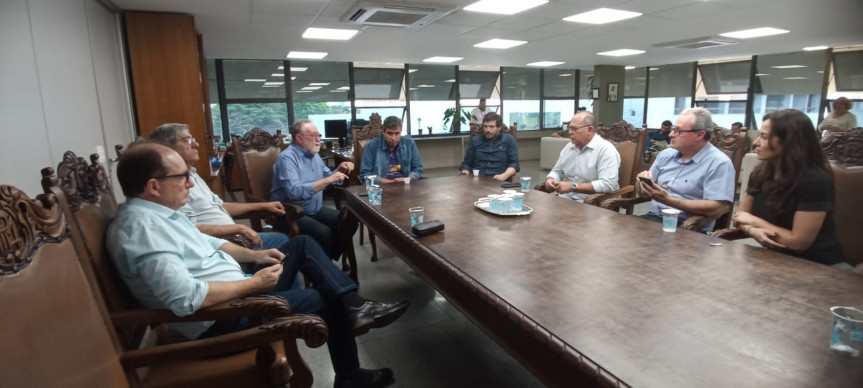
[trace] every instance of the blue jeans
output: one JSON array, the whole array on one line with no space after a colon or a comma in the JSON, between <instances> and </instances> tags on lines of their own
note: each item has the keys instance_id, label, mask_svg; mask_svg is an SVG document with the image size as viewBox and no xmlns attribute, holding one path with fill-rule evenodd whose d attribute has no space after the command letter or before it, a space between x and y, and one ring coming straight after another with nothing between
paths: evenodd
<instances>
[{"instance_id":1,"label":"blue jeans","mask_svg":"<svg viewBox=\"0 0 863 388\"><path fill-rule=\"evenodd\" d=\"M284 255L282 276L269 294L283 297L290 303L292 312L300 314L315 314L321 316L328 325L329 333L327 344L336 375L350 375L359 368L356 343L353 335L351 323L347 320L343 309L337 299L343 294L357 289L357 284L332 263L317 243L309 236L300 236L290 239L282 233L260 233L264 248L278 248ZM244 318L218 321L199 338L205 338L237 331L248 328L248 321ZM299 271L314 287L310 289L301 289L296 279ZM261 269L263 265L257 265L253 271Z\"/></svg>"},{"instance_id":2,"label":"blue jeans","mask_svg":"<svg viewBox=\"0 0 863 388\"><path fill-rule=\"evenodd\" d=\"M335 261L339 259L342 253L342 247L337 230L339 211L333 208L324 206L315 215L305 215L296 221L301 234L311 236L325 251L330 259Z\"/></svg>"}]
</instances>

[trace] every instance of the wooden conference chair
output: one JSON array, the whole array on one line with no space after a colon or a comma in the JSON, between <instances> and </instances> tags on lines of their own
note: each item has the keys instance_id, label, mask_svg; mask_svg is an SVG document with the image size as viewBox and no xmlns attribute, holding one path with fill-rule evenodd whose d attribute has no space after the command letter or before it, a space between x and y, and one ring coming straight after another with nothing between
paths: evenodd
<instances>
[{"instance_id":1,"label":"wooden conference chair","mask_svg":"<svg viewBox=\"0 0 863 388\"><path fill-rule=\"evenodd\" d=\"M359 130L352 128L353 150L354 162L356 170L360 168L365 147L369 141L382 135L383 131L383 127L380 116L374 112L370 117L369 123ZM374 233L368 229L369 241L372 246L372 252L371 261L374 262L378 261L377 254L376 241ZM359 223L360 245L364 244L364 232L365 226L363 223Z\"/></svg>"}]
</instances>

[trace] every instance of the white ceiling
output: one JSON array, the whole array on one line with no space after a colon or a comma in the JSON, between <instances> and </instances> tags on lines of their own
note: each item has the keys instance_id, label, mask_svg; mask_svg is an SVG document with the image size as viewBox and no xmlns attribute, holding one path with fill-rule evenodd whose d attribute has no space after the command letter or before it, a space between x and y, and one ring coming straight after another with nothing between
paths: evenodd
<instances>
[{"instance_id":1,"label":"white ceiling","mask_svg":"<svg viewBox=\"0 0 863 388\"><path fill-rule=\"evenodd\" d=\"M329 53L325 61L417 63L430 56L452 56L465 58L459 65L523 66L534 61L562 61L565 68L590 68L598 64L644 66L797 51L804 47L822 45L837 47L863 44L863 0L552 0L547 4L510 16L462 11L472 0L387 0L391 4L443 4L456 7L456 11L435 23L419 30L388 27L361 27L362 31L349 41L308 40L300 37L307 27L340 28L357 28L338 19L357 2L353 0L111 0L120 10L135 10L185 13L194 15L197 29L203 36L206 57L211 58L236 59L284 59L288 51L324 51ZM764 26L786 29L792 32L782 35L744 40L736 44L702 49L658 48L655 44L701 37ZM644 13L641 17L598 26L566 22L562 18L601 7L613 8ZM527 40L528 44L505 50L473 48L472 45L492 38ZM599 56L595 53L621 48L645 50L645 54L618 58Z\"/></svg>"}]
</instances>

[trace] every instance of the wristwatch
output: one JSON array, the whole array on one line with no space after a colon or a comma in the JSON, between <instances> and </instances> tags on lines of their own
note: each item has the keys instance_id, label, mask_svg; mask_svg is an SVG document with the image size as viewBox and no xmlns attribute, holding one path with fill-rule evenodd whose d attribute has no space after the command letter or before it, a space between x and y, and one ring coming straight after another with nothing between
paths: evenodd
<instances>
[{"instance_id":1,"label":"wristwatch","mask_svg":"<svg viewBox=\"0 0 863 388\"><path fill-rule=\"evenodd\" d=\"M572 188L573 193L577 193L577 183L573 183Z\"/></svg>"}]
</instances>

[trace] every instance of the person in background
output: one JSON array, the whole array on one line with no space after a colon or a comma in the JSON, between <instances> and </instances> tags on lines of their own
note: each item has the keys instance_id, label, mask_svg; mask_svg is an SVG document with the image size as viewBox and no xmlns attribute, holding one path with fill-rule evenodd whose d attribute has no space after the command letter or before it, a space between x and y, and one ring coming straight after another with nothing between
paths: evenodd
<instances>
[{"instance_id":1,"label":"person in background","mask_svg":"<svg viewBox=\"0 0 863 388\"><path fill-rule=\"evenodd\" d=\"M390 116L385 119L383 124L384 130L381 136L368 142L364 151L359 173L360 180L364 182L366 176L376 175L374 184L404 182L405 178L420 179L423 169L422 162L416 144L410 136L402 136L402 120L394 116Z\"/></svg>"},{"instance_id":2,"label":"person in background","mask_svg":"<svg viewBox=\"0 0 863 388\"><path fill-rule=\"evenodd\" d=\"M640 180L635 187L640 197L652 199L648 213L639 217L662 223L661 210L668 208L673 208L681 211L678 220L678 225L691 216L698 215L714 218L721 216L729 205L733 203L736 185L735 178L735 170L729 157L708 142L715 126L708 110L704 108L690 108L681 113L670 133L671 141L669 148L659 153L649 171L643 171L637 175L654 181L652 186ZM712 230L715 220L704 226L704 231Z\"/></svg>"},{"instance_id":3,"label":"person in background","mask_svg":"<svg viewBox=\"0 0 863 388\"><path fill-rule=\"evenodd\" d=\"M334 172L325 165L319 154L321 146L321 135L316 126L309 120L301 119L292 124L289 131L293 143L280 153L273 168L273 178L271 190L271 200L294 203L303 208L305 214L296 221L301 233L311 236L318 242L332 260L338 260L342 252L338 229L338 219L339 211L334 208L323 206L323 190L330 186L341 186L354 168L354 163L347 161L341 163ZM280 230L286 230L283 219L277 219L275 227ZM353 235L354 231L343 231Z\"/></svg>"},{"instance_id":4,"label":"person in background","mask_svg":"<svg viewBox=\"0 0 863 388\"><path fill-rule=\"evenodd\" d=\"M770 113L764 116L759 138L755 141L757 158L762 162L755 168L750 176L747 191L741 196L739 208L732 218L734 225L766 248L777 250L797 257L846 270L852 270L851 265L846 261L837 237L832 213L834 204L834 188L831 170L821 148L811 120L802 112L790 108Z\"/></svg>"},{"instance_id":5,"label":"person in background","mask_svg":"<svg viewBox=\"0 0 863 388\"><path fill-rule=\"evenodd\" d=\"M518 146L515 140L511 135L501 132L503 126L502 119L497 113L493 112L485 116L482 124L483 136L472 136L460 167L462 175L469 175L473 169L479 170L481 175L490 176L497 180L508 181L520 170L519 163Z\"/></svg>"},{"instance_id":6,"label":"person in background","mask_svg":"<svg viewBox=\"0 0 863 388\"><path fill-rule=\"evenodd\" d=\"M670 144L670 134L672 126L672 122L668 120L663 121L659 130L655 132L648 134L645 142L644 149L644 160L648 162L649 156L649 150L651 146L660 141L665 142Z\"/></svg>"},{"instance_id":7,"label":"person in background","mask_svg":"<svg viewBox=\"0 0 863 388\"><path fill-rule=\"evenodd\" d=\"M487 108L486 103L486 98L481 98L479 101L479 105L471 111L471 115L470 122L471 125L482 125L485 115L492 112L491 110Z\"/></svg>"},{"instance_id":8,"label":"person in background","mask_svg":"<svg viewBox=\"0 0 863 388\"><path fill-rule=\"evenodd\" d=\"M828 138L832 133L841 132L847 132L856 127L857 127L857 117L849 111L852 107L852 101L845 97L839 97L833 101L833 111L826 117L824 119L819 126L818 129L822 131L822 138Z\"/></svg>"},{"instance_id":9,"label":"person in background","mask_svg":"<svg viewBox=\"0 0 863 388\"><path fill-rule=\"evenodd\" d=\"M735 122L731 124L731 133L736 135L741 134L746 137L745 143L747 152L753 149L754 140L748 136L748 132L747 128L745 128L741 122Z\"/></svg>"},{"instance_id":10,"label":"person in background","mask_svg":"<svg viewBox=\"0 0 863 388\"><path fill-rule=\"evenodd\" d=\"M618 175L621 157L613 144L597 135L595 126L596 120L592 113L584 111L575 114L571 120L568 129L572 144L564 147L561 151L559 158L547 177L544 185L547 190L559 193L561 197L583 202L588 194L612 192L619 188Z\"/></svg>"}]
</instances>

